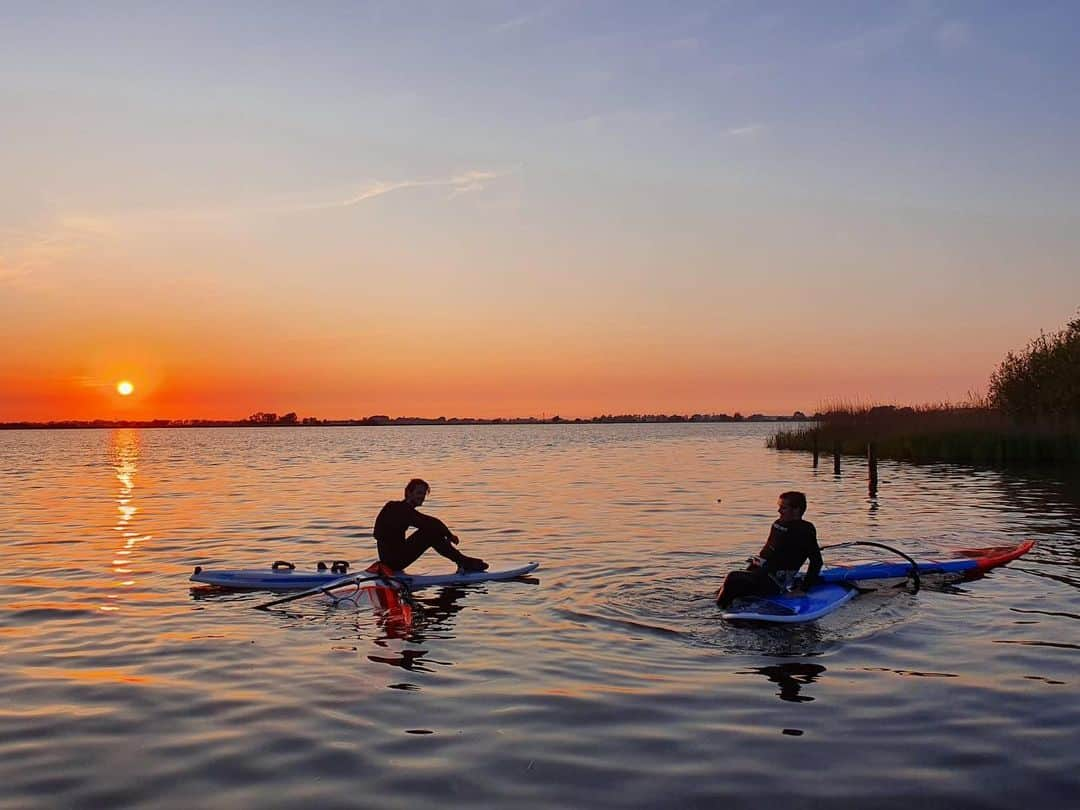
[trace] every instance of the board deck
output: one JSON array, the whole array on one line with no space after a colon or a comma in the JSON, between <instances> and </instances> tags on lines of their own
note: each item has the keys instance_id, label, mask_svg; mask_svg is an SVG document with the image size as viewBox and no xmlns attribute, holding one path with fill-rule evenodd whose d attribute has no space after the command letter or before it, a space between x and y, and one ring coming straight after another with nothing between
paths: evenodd
<instances>
[{"instance_id":1,"label":"board deck","mask_svg":"<svg viewBox=\"0 0 1080 810\"><path fill-rule=\"evenodd\" d=\"M919 575L943 574L963 577L974 576L1018 558L1032 549L1035 541L1028 540L1014 546L1010 546L963 550L957 553L965 556L937 560L917 561ZM820 571L821 581L829 583L852 583L862 580L905 578L910 574L911 564L903 561L889 561L830 567Z\"/></svg>"},{"instance_id":2,"label":"board deck","mask_svg":"<svg viewBox=\"0 0 1080 810\"><path fill-rule=\"evenodd\" d=\"M241 590L266 590L280 592L307 590L324 586L353 576L362 578L369 576L362 570L345 575L338 573L311 571L256 569L222 569L218 570L197 568L189 581L220 587ZM539 567L538 561L514 568L477 572L422 575L397 574L394 579L411 588L444 585L463 585L482 582L511 580L531 573Z\"/></svg>"},{"instance_id":3,"label":"board deck","mask_svg":"<svg viewBox=\"0 0 1080 810\"><path fill-rule=\"evenodd\" d=\"M721 614L724 619L739 621L753 621L777 623L799 623L811 621L833 612L855 596L857 592L855 588L844 584L833 584L827 583L814 586L804 593L789 593L772 597L764 597L748 600L738 600Z\"/></svg>"}]
</instances>

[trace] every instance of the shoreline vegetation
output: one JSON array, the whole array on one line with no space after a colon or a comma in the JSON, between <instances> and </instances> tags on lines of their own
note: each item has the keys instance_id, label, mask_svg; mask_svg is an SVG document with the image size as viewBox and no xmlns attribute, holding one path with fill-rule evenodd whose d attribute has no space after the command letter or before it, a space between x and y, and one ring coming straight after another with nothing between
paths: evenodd
<instances>
[{"instance_id":1,"label":"shoreline vegetation","mask_svg":"<svg viewBox=\"0 0 1080 810\"><path fill-rule=\"evenodd\" d=\"M992 409L973 405L943 405L899 408L892 406L849 406L833 408L817 415L816 427L778 432L766 441L769 448L831 454L868 456L872 445L877 458L916 462L950 462L992 466L1011 464L1080 464L1080 430L1067 426L1015 424Z\"/></svg>"},{"instance_id":2,"label":"shoreline vegetation","mask_svg":"<svg viewBox=\"0 0 1080 810\"><path fill-rule=\"evenodd\" d=\"M654 423L765 422L802 422L812 419L801 412L797 411L789 416L726 414L634 414L604 415L585 418L565 419L557 415L550 417L477 418L445 417L430 418L426 417L376 415L355 419L322 419L314 417L299 417L295 412L281 415L271 412L258 412L243 420L164 419L146 420L71 420L40 422L0 422L0 430L27 429L65 429L247 427L263 428L278 427L458 425L613 424Z\"/></svg>"},{"instance_id":3,"label":"shoreline vegetation","mask_svg":"<svg viewBox=\"0 0 1080 810\"><path fill-rule=\"evenodd\" d=\"M770 448L840 455L857 455L915 462L952 462L991 465L1021 464L1060 465L1080 463L1080 317L1058 332L1040 335L1019 353L1009 352L990 378L987 397L972 397L968 403L899 407L892 405L834 405L814 415L814 427L778 432L766 442Z\"/></svg>"}]
</instances>

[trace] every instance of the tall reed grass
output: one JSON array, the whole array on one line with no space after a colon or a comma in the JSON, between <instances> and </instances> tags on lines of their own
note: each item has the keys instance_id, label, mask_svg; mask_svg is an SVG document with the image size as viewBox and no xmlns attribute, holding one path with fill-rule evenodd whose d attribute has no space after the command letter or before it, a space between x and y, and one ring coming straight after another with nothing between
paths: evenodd
<instances>
[{"instance_id":1,"label":"tall reed grass","mask_svg":"<svg viewBox=\"0 0 1080 810\"><path fill-rule=\"evenodd\" d=\"M837 448L843 455L865 455L870 443L874 443L878 457L917 462L944 461L985 465L1020 464L1072 464L1080 462L1080 429L1060 422L1020 424L1002 412L973 400L963 405L944 404L909 407L854 405L832 406L817 415L815 422L799 429L779 432L768 440L768 446L782 450L814 451L815 447L823 454L831 454Z\"/></svg>"}]
</instances>

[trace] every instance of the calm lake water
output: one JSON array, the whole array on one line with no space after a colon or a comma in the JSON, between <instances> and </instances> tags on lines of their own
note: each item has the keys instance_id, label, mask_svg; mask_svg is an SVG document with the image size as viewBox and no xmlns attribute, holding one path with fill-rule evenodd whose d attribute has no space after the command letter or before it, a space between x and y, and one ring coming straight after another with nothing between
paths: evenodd
<instances>
[{"instance_id":1,"label":"calm lake water","mask_svg":"<svg viewBox=\"0 0 1080 810\"><path fill-rule=\"evenodd\" d=\"M865 463L846 459L842 477L802 454L766 450L767 425L647 425L69 431L0 432L0 645L0 807L697 807L806 807L1074 808L1080 792L1080 495L1076 482L942 465L918 467L882 462L880 497L867 499ZM733 626L721 620L711 598L725 571L759 548L775 515L775 495L790 487L806 491L822 543L865 538L894 544L916 557L1037 538L1035 552L975 582L866 594L818 623L791 628ZM252 610L267 594L207 594L187 582L193 566L262 567L282 558L306 567L321 559L373 560L372 526L377 510L415 475L434 487L424 511L440 516L462 537L462 548L502 567L540 560L536 581L424 590L410 625L369 605L334 607L312 598L269 613ZM419 571L449 570L434 556L417 565ZM860 557L850 551L826 553L833 563Z\"/></svg>"}]
</instances>

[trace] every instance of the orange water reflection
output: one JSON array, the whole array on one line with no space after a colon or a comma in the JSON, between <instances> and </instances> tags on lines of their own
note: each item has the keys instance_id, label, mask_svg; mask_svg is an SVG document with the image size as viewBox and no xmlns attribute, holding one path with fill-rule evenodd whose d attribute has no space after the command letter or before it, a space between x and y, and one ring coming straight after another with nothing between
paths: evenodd
<instances>
[{"instance_id":1,"label":"orange water reflection","mask_svg":"<svg viewBox=\"0 0 1080 810\"><path fill-rule=\"evenodd\" d=\"M130 578L132 557L139 543L150 539L151 535L143 535L135 530L135 518L139 510L134 503L135 482L142 443L142 433L131 428L112 431L110 438L110 453L115 474L119 487L116 497L116 508L118 515L113 530L120 534L122 542L119 548L113 552L114 556L111 562L114 572L119 578L115 585L126 589L136 584L135 580ZM116 611L117 605L105 604L100 606L101 611ZM122 596L120 592L105 595L108 600L115 600Z\"/></svg>"},{"instance_id":2,"label":"orange water reflection","mask_svg":"<svg viewBox=\"0 0 1080 810\"><path fill-rule=\"evenodd\" d=\"M129 671L116 669L79 669L55 667L37 667L22 667L20 673L23 677L34 680L45 679L60 680L90 683L117 683L141 685L151 685L162 679L150 676L135 674Z\"/></svg>"}]
</instances>

